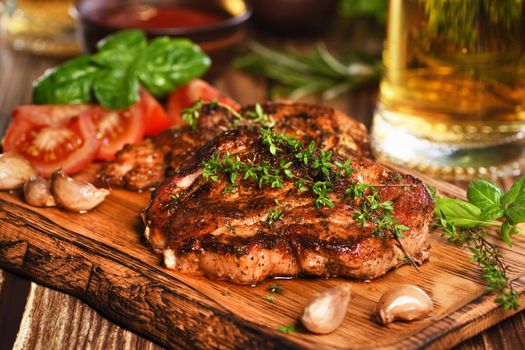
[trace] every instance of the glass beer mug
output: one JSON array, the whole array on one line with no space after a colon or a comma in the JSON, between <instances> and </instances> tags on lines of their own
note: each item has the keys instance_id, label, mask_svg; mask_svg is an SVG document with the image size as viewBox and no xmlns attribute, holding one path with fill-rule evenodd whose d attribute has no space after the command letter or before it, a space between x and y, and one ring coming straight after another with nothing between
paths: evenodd
<instances>
[{"instance_id":1,"label":"glass beer mug","mask_svg":"<svg viewBox=\"0 0 525 350\"><path fill-rule=\"evenodd\" d=\"M19 50L28 51L39 54L58 56L69 56L77 54L81 51L77 42L75 32L75 22L70 11L76 0L1 0L4 4L4 8L1 20L3 34L8 42L14 49Z\"/></svg>"},{"instance_id":2,"label":"glass beer mug","mask_svg":"<svg viewBox=\"0 0 525 350\"><path fill-rule=\"evenodd\" d=\"M376 152L380 159L406 166L449 179L468 179L474 177L495 177L520 173L525 164L525 1L519 0L390 0L387 37L383 57L386 72L380 84L380 99L374 118L372 135Z\"/></svg>"}]
</instances>

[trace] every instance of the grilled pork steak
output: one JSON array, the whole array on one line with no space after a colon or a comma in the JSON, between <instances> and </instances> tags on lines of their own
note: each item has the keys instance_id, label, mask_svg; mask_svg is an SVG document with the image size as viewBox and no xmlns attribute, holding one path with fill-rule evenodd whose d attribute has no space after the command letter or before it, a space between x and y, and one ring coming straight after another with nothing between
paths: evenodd
<instances>
[{"instance_id":1,"label":"grilled pork steak","mask_svg":"<svg viewBox=\"0 0 525 350\"><path fill-rule=\"evenodd\" d=\"M295 276L303 274L323 276L343 276L361 279L371 279L381 276L391 269L407 262L406 254L419 263L428 258L429 240L428 225L431 220L434 203L423 183L414 177L393 172L371 160L364 127L346 117L347 123L327 123L311 114L292 113L285 118L286 112L299 110L322 111L327 109L302 105L277 105L265 105L266 112L276 117L276 133L295 134L290 140L300 140L304 146L315 140L317 158L321 158L321 150L336 152L329 157L330 167L325 173L300 157L297 152L310 149L282 141L272 153L259 127L240 127L226 131L200 147L192 150L176 164L172 164L172 174L155 191L144 216L146 227L145 234L155 251L163 253L166 266L186 274L201 275L243 284L255 284L271 276ZM376 201L382 207L390 207L390 221L377 209L372 209L370 200ZM404 229L399 238L394 239L394 227ZM298 188L297 179L304 179L305 189ZM348 159L346 171L342 172L339 166ZM281 183L273 176L279 168ZM249 166L258 175L252 176L247 170ZM374 185L375 189L368 188L362 184ZM361 219L367 212L368 220ZM325 183L315 189L316 183Z\"/></svg>"},{"instance_id":2,"label":"grilled pork steak","mask_svg":"<svg viewBox=\"0 0 525 350\"><path fill-rule=\"evenodd\" d=\"M226 130L250 122L249 118L241 120L228 109L215 104L205 104L200 111L200 115L194 129L187 125L164 131L152 139L148 139L137 145L127 145L117 153L114 161L106 163L99 171L98 176L104 182L134 190L140 190L152 188L160 184L170 170L176 167L186 158L192 155L195 150ZM366 129L363 125L330 108L305 104L269 103L262 106L269 118L274 121L276 130L280 130L301 135L307 135L312 139L319 140L329 148L336 148L345 155L358 154L372 158L369 140ZM241 116L254 109L253 107L247 107L240 112Z\"/></svg>"}]
</instances>

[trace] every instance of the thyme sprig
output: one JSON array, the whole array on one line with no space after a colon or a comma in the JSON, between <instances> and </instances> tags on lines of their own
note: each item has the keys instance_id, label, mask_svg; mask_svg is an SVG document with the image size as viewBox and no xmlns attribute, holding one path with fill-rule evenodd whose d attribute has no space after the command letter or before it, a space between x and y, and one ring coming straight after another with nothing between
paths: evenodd
<instances>
[{"instance_id":1,"label":"thyme sprig","mask_svg":"<svg viewBox=\"0 0 525 350\"><path fill-rule=\"evenodd\" d=\"M182 110L181 113L182 119L189 124L192 129L196 129L197 121L200 116L200 111L202 108L203 104L202 100L199 99L193 104L189 107Z\"/></svg>"},{"instance_id":2,"label":"thyme sprig","mask_svg":"<svg viewBox=\"0 0 525 350\"><path fill-rule=\"evenodd\" d=\"M217 182L221 173L229 179L229 183L226 187L230 193L232 186L237 186L238 181L251 181L257 183L258 187L282 188L284 182L291 180L299 193L310 190L315 196L313 203L318 209L325 207L335 208L333 198L340 187L336 182L349 177L355 170L351 165L351 160L340 161L334 158L333 152L319 149L313 141L306 146L293 135L286 135L269 128L260 128L259 132L261 144L266 146L268 152L275 160L257 163L253 160L244 161L237 155L233 155L228 152L212 155L209 160L202 163L202 176L206 179ZM404 247L401 241L404 237L403 232L410 229L394 217L393 201L383 201L379 191L372 185L361 183L353 183L344 188L343 195L352 199L361 198L360 209L354 213L353 218L361 223L362 227L371 226L375 237L383 239L395 239L409 262L417 269L417 264ZM283 219L287 207L277 202L277 206L270 209L263 222L269 226ZM296 168L292 167L294 163L298 167L307 167L314 171L311 177L301 177ZM413 184L380 184L376 187L387 187L391 185L395 187L413 187Z\"/></svg>"},{"instance_id":3,"label":"thyme sprig","mask_svg":"<svg viewBox=\"0 0 525 350\"><path fill-rule=\"evenodd\" d=\"M273 302L277 299L277 295L283 295L284 293L283 283L278 283L275 285L271 285L267 287L267 291L268 291L272 294L269 294L263 297L263 299L269 302Z\"/></svg>"},{"instance_id":4,"label":"thyme sprig","mask_svg":"<svg viewBox=\"0 0 525 350\"><path fill-rule=\"evenodd\" d=\"M519 305L519 296L513 287L508 275L509 267L504 263L502 251L495 245L489 242L486 238L489 234L488 227L495 227L499 236L505 244L512 248L512 235L525 233L516 226L525 221L525 177L521 177L513 185L505 195L498 186L488 180L480 179L472 181L468 186L467 194L468 202L450 198L435 198L436 203L435 214L437 218L437 226L443 228L443 235L450 242L461 247L468 247L473 255L468 261L477 264L482 270L482 278L486 281L488 290L497 293L496 302L502 305L504 309L517 309Z\"/></svg>"},{"instance_id":5,"label":"thyme sprig","mask_svg":"<svg viewBox=\"0 0 525 350\"><path fill-rule=\"evenodd\" d=\"M248 111L245 113L245 117L249 119L251 119L251 123L260 125L267 128L271 128L275 125L275 121L273 121L266 113L265 114L261 105L257 103L255 106L253 111Z\"/></svg>"},{"instance_id":6,"label":"thyme sprig","mask_svg":"<svg viewBox=\"0 0 525 350\"><path fill-rule=\"evenodd\" d=\"M354 198L361 198L361 210L354 213L353 219L360 222L363 228L369 225L373 227L373 235L376 237L386 239L392 238L396 240L400 248L403 252L407 261L417 270L419 270L418 264L407 251L402 243L401 239L405 239L403 232L410 228L402 224L394 217L393 201L382 201L381 196L376 187L368 184L360 183L358 184L352 184L347 187L344 192L345 196L350 196ZM410 185L401 185L404 186L412 186Z\"/></svg>"},{"instance_id":7,"label":"thyme sprig","mask_svg":"<svg viewBox=\"0 0 525 350\"><path fill-rule=\"evenodd\" d=\"M259 189L266 186L272 188L282 188L286 181L292 182L299 193L310 190L315 196L313 203L319 209L324 207L335 208L333 197L337 195L335 192L340 189L340 181L349 177L355 170L350 159L342 161L335 156L331 150L327 151L318 147L313 141L306 145L294 135L287 135L277 132L272 128L261 127L259 131L260 141L262 145L266 146L268 152L274 159L256 162L255 158L245 161L241 160L239 156L227 152L214 154L206 161L202 162L202 175L204 179L217 182L221 174L227 177L229 181L223 192L232 193L237 189L239 181L249 181L257 183ZM417 270L417 265L404 247L401 241L404 237L403 232L410 229L394 217L393 201L383 201L380 194L376 187L413 187L413 184L381 184L374 186L362 183L352 183L343 190L344 197L361 198L360 205L360 210L354 213L353 218L361 223L362 227L373 226L373 233L377 238L388 239L395 239L408 260ZM287 207L277 202L277 206L270 209L263 222L270 225L283 219ZM260 105L256 105L250 116L251 120L259 122L270 120ZM314 171L310 174L302 177L297 169L301 167L306 167ZM397 177L395 181L400 181L403 177Z\"/></svg>"},{"instance_id":8,"label":"thyme sprig","mask_svg":"<svg viewBox=\"0 0 525 350\"><path fill-rule=\"evenodd\" d=\"M278 330L283 333L288 334L290 334L298 332L298 328L296 324L291 324L289 325L279 325Z\"/></svg>"},{"instance_id":9,"label":"thyme sprig","mask_svg":"<svg viewBox=\"0 0 525 350\"><path fill-rule=\"evenodd\" d=\"M212 109L220 107L225 109L234 116L234 120L231 125L231 127L236 127L240 125L246 125L251 126L255 125L267 128L272 128L275 124L275 122L268 114L264 113L262 106L259 103L255 104L254 109L246 111L242 114L227 104L214 100L210 102L204 102L202 99L199 99L190 106L182 110L181 114L183 121L189 124L192 129L196 128L198 119L200 116L200 111L205 103Z\"/></svg>"},{"instance_id":10,"label":"thyme sprig","mask_svg":"<svg viewBox=\"0 0 525 350\"><path fill-rule=\"evenodd\" d=\"M286 180L293 180L296 187L301 193L309 188L316 196L314 203L318 208L335 206L329 194L333 192L333 183L331 179L335 177L348 177L354 170L349 159L343 162L332 163L333 152L320 149L313 142L306 148L301 141L295 138L295 135L285 135L269 128L261 128L259 132L261 139L261 143L267 147L270 154L275 157L278 153L283 153L285 148L292 151L292 157L301 161L317 172L316 177L306 179L296 175L292 170L293 162L279 157L276 166L265 162L258 164L242 161L239 156L234 156L228 152L212 155L209 160L202 163L203 178L218 182L220 172L228 176L231 184L236 184L238 179L256 181L260 189L266 186L273 188L281 188Z\"/></svg>"},{"instance_id":11,"label":"thyme sprig","mask_svg":"<svg viewBox=\"0 0 525 350\"><path fill-rule=\"evenodd\" d=\"M266 224L271 225L278 221L282 220L284 216L285 212L285 211L290 209L290 206L285 204L280 203L278 200L275 200L276 204L276 206L270 209L265 220L264 221Z\"/></svg>"}]
</instances>

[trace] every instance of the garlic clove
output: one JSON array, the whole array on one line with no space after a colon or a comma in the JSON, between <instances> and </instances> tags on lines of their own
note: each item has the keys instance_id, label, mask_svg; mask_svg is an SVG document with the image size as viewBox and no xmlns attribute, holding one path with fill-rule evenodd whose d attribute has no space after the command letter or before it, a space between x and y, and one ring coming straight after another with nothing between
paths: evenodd
<instances>
[{"instance_id":1,"label":"garlic clove","mask_svg":"<svg viewBox=\"0 0 525 350\"><path fill-rule=\"evenodd\" d=\"M40 207L51 207L56 205L56 201L51 193L49 181L41 177L32 177L23 185L24 196L27 203L33 206Z\"/></svg>"},{"instance_id":2,"label":"garlic clove","mask_svg":"<svg viewBox=\"0 0 525 350\"><path fill-rule=\"evenodd\" d=\"M430 297L420 288L413 285L407 284L393 287L383 294L376 306L375 313L379 322L385 325L397 320L409 321L422 319L429 315L433 309L433 303Z\"/></svg>"},{"instance_id":3,"label":"garlic clove","mask_svg":"<svg viewBox=\"0 0 525 350\"><path fill-rule=\"evenodd\" d=\"M306 305L301 316L301 321L304 326L313 333L322 334L331 333L341 325L346 315L351 295L351 288L349 284L343 284L327 289L321 294L312 298Z\"/></svg>"},{"instance_id":4,"label":"garlic clove","mask_svg":"<svg viewBox=\"0 0 525 350\"><path fill-rule=\"evenodd\" d=\"M10 190L22 188L25 182L38 174L29 161L22 156L12 153L4 153L0 155L0 190Z\"/></svg>"},{"instance_id":5,"label":"garlic clove","mask_svg":"<svg viewBox=\"0 0 525 350\"><path fill-rule=\"evenodd\" d=\"M76 180L70 177L66 176L62 170L58 170L51 175L51 191L58 205L68 210L78 212L85 212L94 208L104 201L105 197L111 192L104 188L98 189L90 183L83 181Z\"/></svg>"}]
</instances>

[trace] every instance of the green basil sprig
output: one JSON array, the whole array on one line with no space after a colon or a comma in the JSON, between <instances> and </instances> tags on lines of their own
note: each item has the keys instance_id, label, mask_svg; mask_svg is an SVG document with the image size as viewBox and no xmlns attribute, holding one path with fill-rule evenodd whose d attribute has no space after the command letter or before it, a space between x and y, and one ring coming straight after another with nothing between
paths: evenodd
<instances>
[{"instance_id":1,"label":"green basil sprig","mask_svg":"<svg viewBox=\"0 0 525 350\"><path fill-rule=\"evenodd\" d=\"M468 184L467 194L468 202L449 198L436 198L436 206L435 213L438 218L446 219L447 222L459 228L469 228L495 226L500 228L500 236L505 243L510 247L512 247L511 235L523 232L517 228L517 224L525 222L525 177L520 177L513 185L506 194L496 185L488 180L482 179L474 180Z\"/></svg>"},{"instance_id":2,"label":"green basil sprig","mask_svg":"<svg viewBox=\"0 0 525 350\"><path fill-rule=\"evenodd\" d=\"M211 62L208 56L194 43L185 39L174 39L167 37L158 37L148 42L143 31L137 30L124 30L107 37L97 44L98 51L94 54L78 57L47 71L33 84L33 100L35 104L68 104L97 102L108 109L124 109L139 101L139 85L143 87L156 97L163 97L176 88L201 75L207 70Z\"/></svg>"},{"instance_id":3,"label":"green basil sprig","mask_svg":"<svg viewBox=\"0 0 525 350\"><path fill-rule=\"evenodd\" d=\"M489 233L484 229L491 226L498 228L498 235L508 246L512 248L512 235L525 233L525 232L516 225L525 221L525 176L518 179L506 194L496 185L488 180L478 179L469 183L467 191L468 202L456 199L436 197L435 214L437 218L437 226L443 228L443 234L450 242L463 247L468 247L473 255L469 260L482 268L482 277L487 283L487 289L499 293L495 301L506 309L519 308L519 295L513 287L508 274L508 268L503 259L503 252L486 238Z\"/></svg>"}]
</instances>

